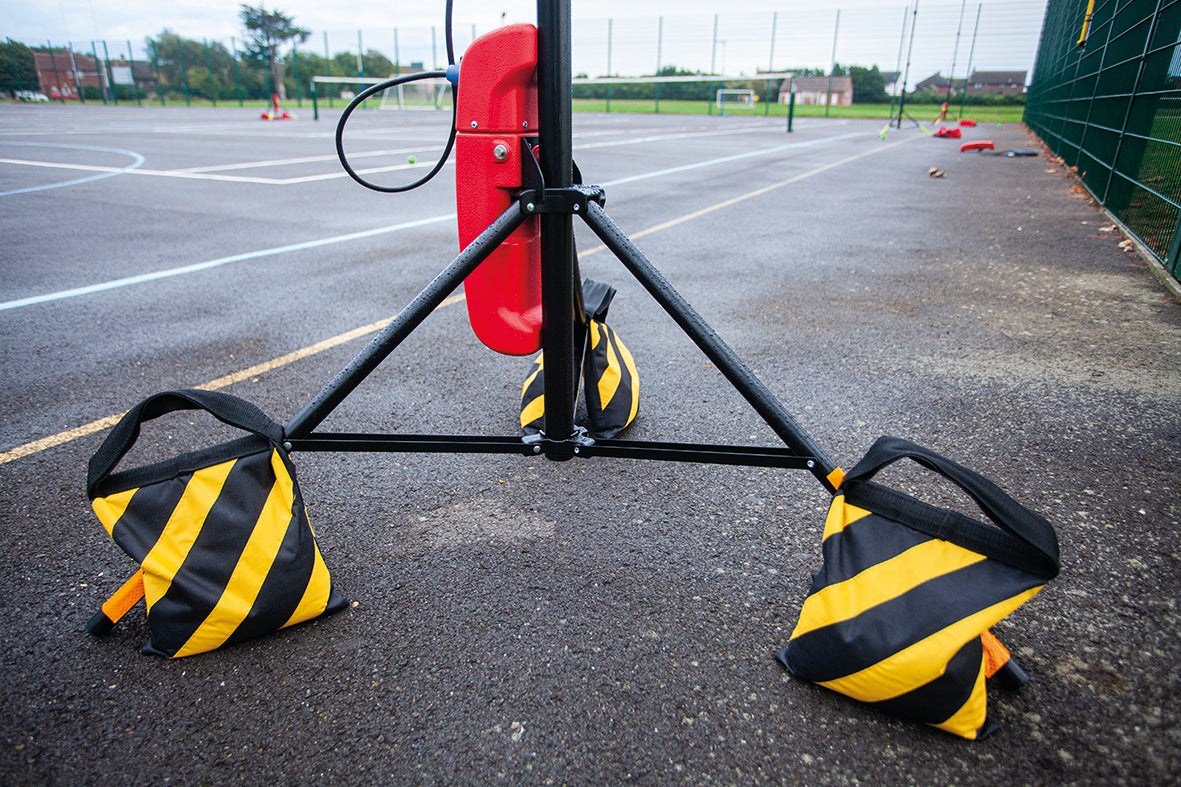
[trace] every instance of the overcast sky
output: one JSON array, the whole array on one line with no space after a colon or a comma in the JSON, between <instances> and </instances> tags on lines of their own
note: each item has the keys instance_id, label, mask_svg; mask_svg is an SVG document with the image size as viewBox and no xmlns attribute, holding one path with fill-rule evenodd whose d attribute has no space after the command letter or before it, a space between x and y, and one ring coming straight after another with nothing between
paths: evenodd
<instances>
[{"instance_id":1,"label":"overcast sky","mask_svg":"<svg viewBox=\"0 0 1181 787\"><path fill-rule=\"evenodd\" d=\"M1046 0L918 0L918 13L914 15L914 0L841 0L828 4L802 0L643 0L572 0L574 70L595 76L608 72L630 75L653 72L658 63L729 74L753 73L756 68L828 67L836 40L836 60L840 63L905 69L907 50L911 52L910 84L936 71L963 76L971 56L975 68L990 70L1032 70ZM89 50L91 41L107 41L112 58L124 55L130 42L135 57L143 57L145 39L167 28L187 38L241 43L244 33L239 16L240 2L221 0L0 0L0 34L28 44L73 42L78 49ZM410 3L393 0L258 0L265 7L283 11L313 34L303 46L323 55L326 42L331 53L357 50L357 30L361 30L363 49L375 48L393 59L395 28L401 61L445 62L443 39L444 0L422 0ZM532 0L455 0L455 40L460 49L476 34L487 32L502 22L534 22L536 3ZM914 22L915 36L912 48L903 22ZM431 26L437 28L432 48Z\"/></svg>"}]
</instances>

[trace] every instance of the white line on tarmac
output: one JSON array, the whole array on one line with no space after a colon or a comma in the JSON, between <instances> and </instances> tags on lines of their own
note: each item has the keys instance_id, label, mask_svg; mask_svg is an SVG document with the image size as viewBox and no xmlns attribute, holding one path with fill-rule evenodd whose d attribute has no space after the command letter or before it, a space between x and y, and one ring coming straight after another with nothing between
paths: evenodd
<instances>
[{"instance_id":1,"label":"white line on tarmac","mask_svg":"<svg viewBox=\"0 0 1181 787\"><path fill-rule=\"evenodd\" d=\"M454 219L456 213L448 213L414 221L338 236L229 256L198 263L26 298L0 302L0 311L56 301L206 270L228 264L366 238ZM598 184L606 187L630 183L749 158L764 156L790 149L817 145L872 134L872 132L858 132L766 148L623 178Z\"/></svg>"},{"instance_id":2,"label":"white line on tarmac","mask_svg":"<svg viewBox=\"0 0 1181 787\"><path fill-rule=\"evenodd\" d=\"M134 171L146 161L143 156L133 151L113 148L49 143L6 142L2 144L29 147L44 147L112 153L129 156L133 159L132 163L122 168L108 167L95 168L76 165L58 165L42 162L3 159L2 162L92 171L102 173L87 177L61 182L0 192L0 197L42 191L90 182Z\"/></svg>"},{"instance_id":3,"label":"white line on tarmac","mask_svg":"<svg viewBox=\"0 0 1181 787\"><path fill-rule=\"evenodd\" d=\"M812 169L789 178L691 212L630 235L634 239L670 228L710 213L759 196L815 175L905 143L917 137L908 137L884 146L879 146ZM197 386L207 390L216 390L281 367L381 329L389 320L384 320L354 329L285 355ZM123 414L116 414L93 421L88 424L32 441L0 453L1 465L112 427L120 420ZM446 299L436 308L440 309L465 300L465 295L461 292ZM579 253L584 257L605 250L606 246L600 245Z\"/></svg>"},{"instance_id":4,"label":"white line on tarmac","mask_svg":"<svg viewBox=\"0 0 1181 787\"><path fill-rule=\"evenodd\" d=\"M72 289L0 303L0 311L66 299L206 270L232 263L240 262L382 235L455 219L457 214L451 213L369 230L239 254L179 267L94 284Z\"/></svg>"}]
</instances>

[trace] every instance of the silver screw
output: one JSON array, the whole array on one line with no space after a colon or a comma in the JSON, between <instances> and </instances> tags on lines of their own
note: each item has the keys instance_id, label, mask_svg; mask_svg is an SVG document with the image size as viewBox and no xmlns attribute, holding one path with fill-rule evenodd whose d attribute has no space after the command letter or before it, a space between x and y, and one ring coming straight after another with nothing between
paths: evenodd
<instances>
[{"instance_id":1,"label":"silver screw","mask_svg":"<svg viewBox=\"0 0 1181 787\"><path fill-rule=\"evenodd\" d=\"M809 469L814 468L815 464L813 460L808 460L806 464Z\"/></svg>"},{"instance_id":2,"label":"silver screw","mask_svg":"<svg viewBox=\"0 0 1181 787\"><path fill-rule=\"evenodd\" d=\"M580 449L579 447L575 447L574 450L574 454L578 455L579 453L580 455Z\"/></svg>"},{"instance_id":3,"label":"silver screw","mask_svg":"<svg viewBox=\"0 0 1181 787\"><path fill-rule=\"evenodd\" d=\"M522 125L523 125L523 128L528 128L529 125L527 121L524 121Z\"/></svg>"},{"instance_id":4,"label":"silver screw","mask_svg":"<svg viewBox=\"0 0 1181 787\"><path fill-rule=\"evenodd\" d=\"M473 120L470 125L472 129L474 129L478 128L478 124L477 121Z\"/></svg>"},{"instance_id":5,"label":"silver screw","mask_svg":"<svg viewBox=\"0 0 1181 787\"><path fill-rule=\"evenodd\" d=\"M499 161L504 161L508 155L508 151L505 145L501 144L497 144L494 148L493 153L494 157Z\"/></svg>"},{"instance_id":6,"label":"silver screw","mask_svg":"<svg viewBox=\"0 0 1181 787\"><path fill-rule=\"evenodd\" d=\"M578 212L581 208L581 205L577 203L576 202L573 206L573 208L574 212Z\"/></svg>"},{"instance_id":7,"label":"silver screw","mask_svg":"<svg viewBox=\"0 0 1181 787\"><path fill-rule=\"evenodd\" d=\"M533 449L533 453L536 454L540 454L541 450L541 446L534 446Z\"/></svg>"},{"instance_id":8,"label":"silver screw","mask_svg":"<svg viewBox=\"0 0 1181 787\"><path fill-rule=\"evenodd\" d=\"M534 203L530 202L525 205L527 212L533 212L535 208L535 207Z\"/></svg>"}]
</instances>

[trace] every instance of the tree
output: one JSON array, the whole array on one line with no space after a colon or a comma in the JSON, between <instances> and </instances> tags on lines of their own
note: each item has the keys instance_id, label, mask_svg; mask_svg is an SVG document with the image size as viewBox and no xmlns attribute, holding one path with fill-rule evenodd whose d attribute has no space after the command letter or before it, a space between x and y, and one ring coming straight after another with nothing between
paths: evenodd
<instances>
[{"instance_id":1,"label":"tree","mask_svg":"<svg viewBox=\"0 0 1181 787\"><path fill-rule=\"evenodd\" d=\"M848 70L853 86L853 103L888 103L891 99L885 88L885 80L878 67L875 65L869 69L859 66L850 66Z\"/></svg>"},{"instance_id":2,"label":"tree","mask_svg":"<svg viewBox=\"0 0 1181 787\"><path fill-rule=\"evenodd\" d=\"M39 90L35 66L35 59L33 50L23 44L18 43L8 40L7 45L0 49L0 90L6 90L12 92L19 90Z\"/></svg>"},{"instance_id":3,"label":"tree","mask_svg":"<svg viewBox=\"0 0 1181 787\"><path fill-rule=\"evenodd\" d=\"M174 91L185 91L187 86L188 94L208 99L213 97L213 88L217 90L217 99L222 100L236 96L238 72L235 68L234 56L219 42L207 43L182 37L166 28L155 38L145 38L149 60L159 69L162 87ZM256 97L261 97L261 90L249 91ZM209 78L212 69L212 84ZM251 81L244 75L245 82Z\"/></svg>"},{"instance_id":4,"label":"tree","mask_svg":"<svg viewBox=\"0 0 1181 787\"><path fill-rule=\"evenodd\" d=\"M299 43L304 43L311 34L308 30L295 26L291 17L279 11L269 11L242 3L240 14L241 19L246 31L247 46L245 52L247 58L264 65L270 77L273 92L279 95L280 100L286 100L286 91L283 81L285 62L279 58L278 50L285 43L294 39Z\"/></svg>"}]
</instances>

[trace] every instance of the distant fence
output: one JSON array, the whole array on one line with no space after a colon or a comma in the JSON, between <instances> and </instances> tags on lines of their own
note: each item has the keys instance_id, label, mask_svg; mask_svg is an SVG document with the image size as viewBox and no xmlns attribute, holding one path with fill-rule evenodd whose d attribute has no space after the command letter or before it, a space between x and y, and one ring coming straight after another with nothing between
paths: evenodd
<instances>
[{"instance_id":1,"label":"distant fence","mask_svg":"<svg viewBox=\"0 0 1181 787\"><path fill-rule=\"evenodd\" d=\"M572 74L591 78L688 73L754 77L765 72L829 73L833 65L876 67L885 77L878 92L893 95L926 87L931 94L967 89L970 98L983 87L965 79L970 73L1019 75L1018 92L1033 61L1043 0L923 0L916 14L916 1L898 0L897 5L866 7L862 1L847 9L801 0L784 0L782 11L751 12L728 10L714 14L631 15L620 18L581 16L582 6L573 10ZM235 103L270 96L265 66L246 57L243 39L190 39L179 27L175 32L146 29L127 40L66 41L48 40L0 43L0 91L57 90L59 97L109 101L191 101ZM441 0L437 0L439 25L400 26L397 11L391 8L391 25L382 29L316 31L296 47L284 47L280 65L288 101L308 99L311 76L376 77L444 66L446 59ZM487 28L457 18L453 24L456 55ZM45 31L60 29L59 8L47 3ZM37 51L36 69L20 66L22 48ZM766 100L762 85L756 92L758 104Z\"/></svg>"},{"instance_id":2,"label":"distant fence","mask_svg":"<svg viewBox=\"0 0 1181 787\"><path fill-rule=\"evenodd\" d=\"M1085 187L1159 259L1173 277L1181 278L1181 0L1049 0L1025 112L1025 121L1069 166L1076 166Z\"/></svg>"}]
</instances>

